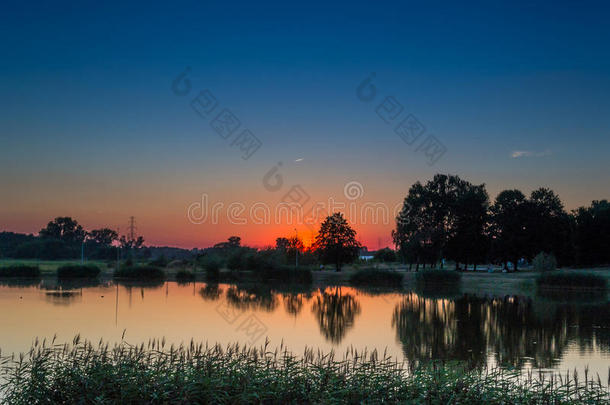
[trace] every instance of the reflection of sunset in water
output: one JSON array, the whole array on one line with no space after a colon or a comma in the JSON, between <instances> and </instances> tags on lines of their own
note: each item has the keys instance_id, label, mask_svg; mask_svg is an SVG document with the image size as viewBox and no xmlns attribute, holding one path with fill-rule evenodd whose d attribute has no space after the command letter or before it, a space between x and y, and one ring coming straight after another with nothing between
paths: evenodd
<instances>
[{"instance_id":1,"label":"reflection of sunset in water","mask_svg":"<svg viewBox=\"0 0 610 405\"><path fill-rule=\"evenodd\" d=\"M318 288L298 287L282 288L259 284L236 285L195 283L183 285L171 282L154 285L105 285L64 288L52 285L3 285L0 289L2 336L2 353L26 351L35 337L50 337L57 335L58 341L70 341L75 334L94 340L120 341L124 330L127 342L144 342L151 338L165 338L168 343L187 342L191 340L226 343L233 342L261 344L268 338L273 346L283 343L296 353L302 353L306 347L342 353L350 347L386 350L389 355L419 363L433 359L464 360L475 366L491 363L522 367L534 366L549 369L583 368L588 364L591 371L606 375L610 352L610 307L608 303L566 305L542 298L510 297L493 299L450 293L446 297L420 292L403 293L366 291L344 286Z\"/></svg>"}]
</instances>

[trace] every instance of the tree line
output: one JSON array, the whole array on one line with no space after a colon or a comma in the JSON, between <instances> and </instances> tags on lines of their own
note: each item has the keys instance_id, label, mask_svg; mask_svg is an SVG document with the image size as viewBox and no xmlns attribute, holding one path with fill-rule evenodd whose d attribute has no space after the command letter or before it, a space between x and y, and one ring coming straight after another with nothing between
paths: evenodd
<instances>
[{"instance_id":1,"label":"tree line","mask_svg":"<svg viewBox=\"0 0 610 405\"><path fill-rule=\"evenodd\" d=\"M497 263L516 271L521 260L531 261L539 252L554 256L560 266L589 266L610 264L610 205L607 200L595 201L588 207L582 207L567 213L558 195L548 188L535 189L528 197L516 189L504 190L491 202L484 184L476 185L455 175L436 174L433 179L424 184L417 182L410 187L391 234L397 251L382 249L375 253L375 260L387 262L400 260L419 270L419 266L443 267L446 260L455 262L456 269L483 263ZM339 272L343 265L357 259L362 246L357 240L355 231L341 213L333 213L323 221L312 246L305 250L301 240L296 237L277 238L275 247L260 249L241 246L241 240L237 235L210 248L201 250L199 255L213 267L221 264L233 270L261 268L280 265L308 265L331 264ZM17 258L62 259L79 257L83 250L88 258L105 260L116 259L116 246L143 256L143 237L130 240L108 227L87 231L70 217L58 217L39 232L39 236L18 234L7 232L0 233L0 256Z\"/></svg>"},{"instance_id":2,"label":"tree line","mask_svg":"<svg viewBox=\"0 0 610 405\"><path fill-rule=\"evenodd\" d=\"M116 246L129 251L137 250L143 246L145 240L140 236L134 239L130 239L125 236L119 236L118 231L108 228L103 228L86 231L77 221L70 217L57 217L40 230L38 236L6 232L0 233L0 257L9 257L19 259L33 258L44 260L70 259L79 257L85 252L88 259L108 260L116 258L117 254Z\"/></svg>"},{"instance_id":3,"label":"tree line","mask_svg":"<svg viewBox=\"0 0 610 405\"><path fill-rule=\"evenodd\" d=\"M507 269L512 262L512 270L518 270L520 259L531 260L540 252L554 255L560 266L586 266L610 264L610 204L607 200L595 201L588 207L581 207L568 213L558 195L548 188L535 189L528 197L516 189L503 190L491 203L484 184L475 185L455 175L436 174L434 178L424 184L417 182L411 186L396 219L396 228L391 232L399 257L412 266L443 266L445 259L454 261L456 268L479 263L501 263Z\"/></svg>"}]
</instances>

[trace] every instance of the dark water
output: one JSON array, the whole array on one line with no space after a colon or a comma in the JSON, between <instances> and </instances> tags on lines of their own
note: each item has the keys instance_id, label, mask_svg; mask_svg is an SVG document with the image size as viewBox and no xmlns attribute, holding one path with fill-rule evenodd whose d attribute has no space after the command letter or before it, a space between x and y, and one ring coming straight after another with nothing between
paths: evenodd
<instances>
[{"instance_id":1,"label":"dark water","mask_svg":"<svg viewBox=\"0 0 610 405\"><path fill-rule=\"evenodd\" d=\"M498 365L523 369L536 368L548 371L588 368L605 379L610 365L610 303L606 295L504 296L467 295L457 291L435 289L428 291L370 291L344 287L274 287L267 285L237 285L194 283L183 285L172 282L150 285L95 283L60 285L52 281L21 283L4 281L0 286L0 346L3 354L28 350L35 337L56 337L60 341L69 341L78 333L91 340L120 341L123 334L129 343L145 342L150 338L165 338L167 342L177 344L191 340L226 343L237 342L260 345L268 338L272 347L282 343L296 353L301 353L305 347L319 348L323 351L335 350L339 356L350 347L374 349L414 363L437 359L466 361L473 366Z\"/></svg>"}]
</instances>

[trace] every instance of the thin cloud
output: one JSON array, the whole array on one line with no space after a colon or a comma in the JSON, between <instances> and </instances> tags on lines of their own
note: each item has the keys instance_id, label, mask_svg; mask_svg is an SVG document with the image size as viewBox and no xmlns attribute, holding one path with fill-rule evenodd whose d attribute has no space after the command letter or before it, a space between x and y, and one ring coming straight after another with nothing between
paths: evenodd
<instances>
[{"instance_id":1,"label":"thin cloud","mask_svg":"<svg viewBox=\"0 0 610 405\"><path fill-rule=\"evenodd\" d=\"M540 157L549 156L552 154L550 150L541 151L539 152L527 150L516 150L511 153L511 158L515 159L517 158L536 157Z\"/></svg>"}]
</instances>

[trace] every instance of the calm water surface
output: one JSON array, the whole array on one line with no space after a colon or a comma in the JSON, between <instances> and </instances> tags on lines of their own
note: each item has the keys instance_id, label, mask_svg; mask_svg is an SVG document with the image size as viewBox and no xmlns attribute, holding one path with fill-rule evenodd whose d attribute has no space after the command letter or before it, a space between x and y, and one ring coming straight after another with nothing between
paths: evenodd
<instances>
[{"instance_id":1,"label":"calm water surface","mask_svg":"<svg viewBox=\"0 0 610 405\"><path fill-rule=\"evenodd\" d=\"M227 343L237 342L260 345L268 338L274 347L282 343L298 355L308 346L326 351L334 350L340 355L349 348L386 350L389 355L414 362L438 359L469 361L473 366L500 365L524 369L535 368L546 371L588 368L607 379L610 362L610 304L606 295L532 297L516 296L497 297L467 295L456 291L366 291L349 287L299 288L280 288L262 285L240 285L193 283L185 285L169 282L156 285L134 285L109 283L82 285L58 285L53 280L27 284L0 282L0 346L3 354L27 351L35 337L56 337L61 342L70 341L77 334L92 340L120 341L125 330L125 340L131 343L147 342L149 338L165 338L168 343L199 341Z\"/></svg>"}]
</instances>

